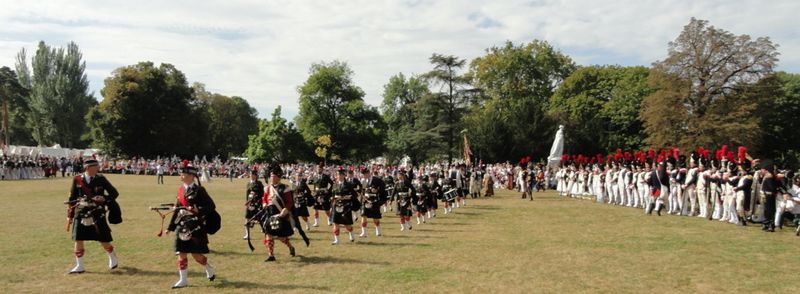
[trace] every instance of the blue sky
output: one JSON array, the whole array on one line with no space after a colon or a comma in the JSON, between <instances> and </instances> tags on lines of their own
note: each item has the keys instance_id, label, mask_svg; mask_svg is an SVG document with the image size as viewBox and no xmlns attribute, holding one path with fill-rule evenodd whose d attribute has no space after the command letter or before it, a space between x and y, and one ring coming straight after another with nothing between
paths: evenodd
<instances>
[{"instance_id":1,"label":"blue sky","mask_svg":"<svg viewBox=\"0 0 800 294\"><path fill-rule=\"evenodd\" d=\"M800 72L800 33L795 15L800 9L800 1L691 1L685 0L663 1L494 1L416 0L394 1L152 1L0 1L0 66L13 67L16 53L23 47L33 51L39 40L58 47L74 40L83 51L91 87L99 100L103 81L115 68L143 61L174 64L190 81L204 83L209 91L244 97L266 118L277 105L282 105L285 117L292 118L297 114L297 87L306 80L311 63L336 59L348 62L355 72L355 81L366 93L365 101L373 105L379 105L384 84L396 73L415 74L429 70L428 57L433 53L452 54L469 60L508 40L518 43L539 39L548 41L581 64L647 65L666 56L667 43L675 38L691 17L709 20L711 24L739 35L768 36L780 46L779 71Z\"/></svg>"}]
</instances>

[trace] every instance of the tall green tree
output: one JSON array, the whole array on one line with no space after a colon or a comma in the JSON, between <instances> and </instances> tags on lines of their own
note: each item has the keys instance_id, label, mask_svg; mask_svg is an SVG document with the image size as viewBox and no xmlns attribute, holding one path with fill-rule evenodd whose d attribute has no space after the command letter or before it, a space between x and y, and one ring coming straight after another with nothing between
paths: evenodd
<instances>
[{"instance_id":1,"label":"tall green tree","mask_svg":"<svg viewBox=\"0 0 800 294\"><path fill-rule=\"evenodd\" d=\"M762 143L757 150L750 151L755 155L767 158L773 158L785 164L785 167L795 169L800 167L800 133L796 130L800 130L800 121L796 118L800 110L800 74L780 72L763 79L751 87L749 92L760 98L761 105L756 112L762 117Z\"/></svg>"},{"instance_id":2,"label":"tall green tree","mask_svg":"<svg viewBox=\"0 0 800 294\"><path fill-rule=\"evenodd\" d=\"M468 133L472 138L473 153L488 161L514 160L526 155L542 157L547 155L557 126L546 114L548 102L555 90L577 67L570 58L544 41L535 40L529 43L517 45L507 41L503 46L489 48L486 55L473 59L468 76L486 99L473 108L465 120Z\"/></svg>"},{"instance_id":3,"label":"tall green tree","mask_svg":"<svg viewBox=\"0 0 800 294\"><path fill-rule=\"evenodd\" d=\"M17 56L17 62L16 66L20 83L30 91L28 103L29 108L28 125L36 142L40 145L49 145L57 143L64 147L86 147L86 142L81 139L87 130L82 121L89 109L98 103L88 91L89 84L81 51L75 43L71 42L64 48L53 48L40 41L37 50L32 58L32 72L28 67L25 48L21 50Z\"/></svg>"},{"instance_id":4,"label":"tall green tree","mask_svg":"<svg viewBox=\"0 0 800 294\"><path fill-rule=\"evenodd\" d=\"M549 103L548 112L560 124L565 125L565 148L568 152L588 154L603 153L620 148L627 150L638 150L644 147L645 134L642 122L639 117L641 102L653 91L646 85L649 69L644 67L598 66L580 67L568 77L555 92Z\"/></svg>"},{"instance_id":5,"label":"tall green tree","mask_svg":"<svg viewBox=\"0 0 800 294\"><path fill-rule=\"evenodd\" d=\"M736 35L710 25L707 21L692 18L677 38L669 44L667 59L655 63L649 79L656 92L645 99L642 115L649 138L647 144L657 147L677 145L686 148L698 146L716 146L726 143L748 145L755 145L760 137L758 133L759 117L747 111L757 108L758 101L734 95L745 87L756 83L762 78L771 74L778 59L776 47L767 36L754 39L747 35ZM667 113L673 117L664 118ZM733 104L738 108L729 109Z\"/></svg>"},{"instance_id":6,"label":"tall green tree","mask_svg":"<svg viewBox=\"0 0 800 294\"><path fill-rule=\"evenodd\" d=\"M91 131L90 135L94 146L99 148L110 154L119 154L125 156L137 156L153 157L161 155L177 155L185 157L209 153L207 115L202 103L195 99L183 73L170 64L161 64L157 67L151 62L142 62L116 69L111 76L105 80L105 85L101 92L104 100L89 112L87 119Z\"/></svg>"},{"instance_id":7,"label":"tall green tree","mask_svg":"<svg viewBox=\"0 0 800 294\"><path fill-rule=\"evenodd\" d=\"M36 144L26 124L29 111L27 103L27 98L29 94L28 90L20 84L16 73L11 69L7 67L0 67L0 113L3 120L0 123L3 127L0 131L0 143L7 142L16 145L27 145ZM8 117L4 117L4 107L8 112Z\"/></svg>"},{"instance_id":8,"label":"tall green tree","mask_svg":"<svg viewBox=\"0 0 800 294\"><path fill-rule=\"evenodd\" d=\"M385 125L380 114L376 108L366 105L363 100L364 94L363 90L352 82L353 72L346 63L338 61L327 63L316 63L311 66L309 78L298 89L300 95L299 99L300 109L299 114L296 119L297 124L307 142L312 142L325 134L331 137L332 145L329 154L346 161L358 162L379 156L384 152Z\"/></svg>"},{"instance_id":9,"label":"tall green tree","mask_svg":"<svg viewBox=\"0 0 800 294\"><path fill-rule=\"evenodd\" d=\"M256 109L250 106L248 102L244 99L236 96L230 97L220 94L208 92L203 84L199 83L194 83L192 87L195 99L203 104L208 120L208 136L210 140L209 145L212 153L225 157L242 155L245 151L248 145L248 136L255 135L258 131L258 121Z\"/></svg>"},{"instance_id":10,"label":"tall green tree","mask_svg":"<svg viewBox=\"0 0 800 294\"><path fill-rule=\"evenodd\" d=\"M461 120L469 104L471 96L470 91L469 79L460 73L467 61L452 55L444 55L435 53L428 59L434 68L422 76L434 89L429 100L425 104L439 107L441 113L429 116L437 121L428 122L432 127L427 131L432 132L438 132L446 144L445 153L449 164L452 162L453 157L457 152L456 145L459 141L461 128Z\"/></svg>"},{"instance_id":11,"label":"tall green tree","mask_svg":"<svg viewBox=\"0 0 800 294\"><path fill-rule=\"evenodd\" d=\"M408 156L413 164L426 160L433 160L437 153L432 151L443 150L441 131L430 131L435 125L423 125L427 122L434 122L438 120L425 116L438 113L437 109L432 109L430 103L424 103L432 98L427 84L422 78L415 76L407 77L400 73L391 77L388 83L384 86L383 99L381 106L383 118L387 125L387 145L386 158L389 162L398 163L404 156Z\"/></svg>"},{"instance_id":12,"label":"tall green tree","mask_svg":"<svg viewBox=\"0 0 800 294\"><path fill-rule=\"evenodd\" d=\"M258 133L249 136L249 143L245 155L250 163L257 162L289 162L308 161L312 159L310 147L294 124L281 117L281 108L279 105L273 112L270 120L260 120L258 124Z\"/></svg>"}]
</instances>

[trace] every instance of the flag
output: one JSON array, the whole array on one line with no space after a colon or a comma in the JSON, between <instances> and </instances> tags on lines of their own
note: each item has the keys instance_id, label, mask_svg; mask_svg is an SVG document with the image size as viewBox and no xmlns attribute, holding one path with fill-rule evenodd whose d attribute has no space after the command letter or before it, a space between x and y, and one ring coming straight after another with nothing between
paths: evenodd
<instances>
[{"instance_id":1,"label":"flag","mask_svg":"<svg viewBox=\"0 0 800 294\"><path fill-rule=\"evenodd\" d=\"M467 165L471 165L471 160L472 152L469 143L466 133L464 135L464 158L465 162Z\"/></svg>"}]
</instances>

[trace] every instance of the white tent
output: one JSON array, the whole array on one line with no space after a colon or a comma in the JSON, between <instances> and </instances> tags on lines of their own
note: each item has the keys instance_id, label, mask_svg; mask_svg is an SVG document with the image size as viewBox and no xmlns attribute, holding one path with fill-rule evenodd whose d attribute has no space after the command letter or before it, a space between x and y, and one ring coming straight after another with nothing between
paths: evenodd
<instances>
[{"instance_id":1,"label":"white tent","mask_svg":"<svg viewBox=\"0 0 800 294\"><path fill-rule=\"evenodd\" d=\"M557 167L561 161L561 157L563 153L564 142L563 125L559 125L558 131L556 133L554 141L550 151L550 155L548 157L548 167Z\"/></svg>"},{"instance_id":2,"label":"white tent","mask_svg":"<svg viewBox=\"0 0 800 294\"><path fill-rule=\"evenodd\" d=\"M57 144L50 147L41 147L27 146L9 145L1 152L5 155L37 156L60 157L72 158L73 157L90 157L100 151L97 149L81 149L63 148Z\"/></svg>"}]
</instances>

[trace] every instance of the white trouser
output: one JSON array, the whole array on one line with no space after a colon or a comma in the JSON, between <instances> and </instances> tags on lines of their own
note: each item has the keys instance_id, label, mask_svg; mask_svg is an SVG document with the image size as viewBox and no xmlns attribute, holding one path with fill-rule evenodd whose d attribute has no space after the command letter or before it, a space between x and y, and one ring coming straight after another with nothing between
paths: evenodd
<instances>
[{"instance_id":1,"label":"white trouser","mask_svg":"<svg viewBox=\"0 0 800 294\"><path fill-rule=\"evenodd\" d=\"M697 200L699 203L699 212L701 217L707 217L708 215L708 197L705 192L707 191L703 188L697 188L696 191L696 196Z\"/></svg>"}]
</instances>

